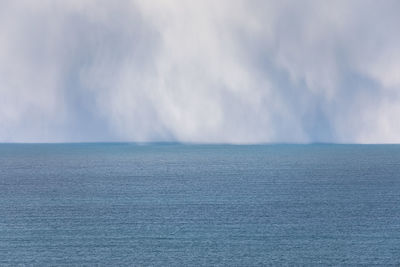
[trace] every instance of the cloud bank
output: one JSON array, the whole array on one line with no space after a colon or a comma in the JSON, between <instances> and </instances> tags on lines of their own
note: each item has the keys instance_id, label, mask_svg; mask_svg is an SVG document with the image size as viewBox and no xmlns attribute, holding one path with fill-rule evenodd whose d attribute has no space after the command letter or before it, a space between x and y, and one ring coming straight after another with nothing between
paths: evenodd
<instances>
[{"instance_id":1,"label":"cloud bank","mask_svg":"<svg viewBox=\"0 0 400 267\"><path fill-rule=\"evenodd\" d=\"M368 143L399 143L400 137L400 2L396 0L295 1L225 0L215 1L109 0L39 0L0 1L0 142L132 141L170 141L212 143L321 142Z\"/></svg>"}]
</instances>

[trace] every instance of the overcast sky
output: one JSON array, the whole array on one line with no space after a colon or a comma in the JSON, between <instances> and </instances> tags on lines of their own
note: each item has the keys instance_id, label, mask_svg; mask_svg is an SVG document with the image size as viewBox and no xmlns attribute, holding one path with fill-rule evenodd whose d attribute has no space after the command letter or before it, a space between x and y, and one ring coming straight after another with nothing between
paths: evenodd
<instances>
[{"instance_id":1,"label":"overcast sky","mask_svg":"<svg viewBox=\"0 0 400 267\"><path fill-rule=\"evenodd\" d=\"M199 1L173 0L35 0L0 0L0 142L165 141L210 143L327 142L352 143L400 143L400 0L271 1L259 0L203 0Z\"/></svg>"}]
</instances>

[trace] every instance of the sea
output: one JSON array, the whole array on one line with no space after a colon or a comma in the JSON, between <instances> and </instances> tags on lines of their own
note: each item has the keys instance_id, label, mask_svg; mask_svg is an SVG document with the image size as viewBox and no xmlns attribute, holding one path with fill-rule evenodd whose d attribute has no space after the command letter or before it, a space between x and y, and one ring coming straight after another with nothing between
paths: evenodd
<instances>
[{"instance_id":1,"label":"sea","mask_svg":"<svg viewBox=\"0 0 400 267\"><path fill-rule=\"evenodd\" d=\"M325 144L297 145L284 144L264 145L206 145L163 143L140 144L128 143L84 143L78 144L0 144L0 266L275 266L400 265L400 145L347 145Z\"/></svg>"}]
</instances>

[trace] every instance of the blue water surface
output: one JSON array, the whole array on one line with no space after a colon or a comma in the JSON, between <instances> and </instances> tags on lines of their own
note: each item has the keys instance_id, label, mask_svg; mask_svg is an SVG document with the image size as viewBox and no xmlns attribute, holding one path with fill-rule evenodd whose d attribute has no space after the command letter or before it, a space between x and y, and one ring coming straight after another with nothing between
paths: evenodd
<instances>
[{"instance_id":1,"label":"blue water surface","mask_svg":"<svg viewBox=\"0 0 400 267\"><path fill-rule=\"evenodd\" d=\"M126 265L149 266L204 266L311 265L400 264L400 145L260 145L238 146L229 145L133 144L0 144L0 265L93 265L116 266Z\"/></svg>"}]
</instances>

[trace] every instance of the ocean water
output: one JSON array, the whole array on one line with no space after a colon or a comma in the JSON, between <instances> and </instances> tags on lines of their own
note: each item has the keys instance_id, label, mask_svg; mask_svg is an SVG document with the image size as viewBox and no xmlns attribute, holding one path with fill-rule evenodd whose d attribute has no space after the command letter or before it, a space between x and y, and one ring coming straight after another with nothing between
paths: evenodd
<instances>
[{"instance_id":1,"label":"ocean water","mask_svg":"<svg viewBox=\"0 0 400 267\"><path fill-rule=\"evenodd\" d=\"M400 265L400 145L256 145L252 146L153 144L146 145L126 144L1 144L0 149L0 265L39 265L174 266L338 265L372 264Z\"/></svg>"}]
</instances>

